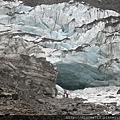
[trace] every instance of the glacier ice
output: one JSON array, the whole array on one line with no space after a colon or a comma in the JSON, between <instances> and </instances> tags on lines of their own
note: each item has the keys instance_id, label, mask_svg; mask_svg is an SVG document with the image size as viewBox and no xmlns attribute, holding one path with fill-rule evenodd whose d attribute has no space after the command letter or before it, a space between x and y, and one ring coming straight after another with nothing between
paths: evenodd
<instances>
[{"instance_id":1,"label":"glacier ice","mask_svg":"<svg viewBox=\"0 0 120 120\"><path fill-rule=\"evenodd\" d=\"M91 86L91 81L93 81L95 86L108 85L112 81L118 81L113 83L116 85L119 85L119 75L120 67L119 63L120 55L120 37L119 32L120 32L119 28L120 24L120 14L114 11L110 10L103 10L99 8L91 7L91 6L75 2L71 4L65 2L57 4L49 5L39 5L34 7L26 6L20 1L10 2L0 0L0 5L0 39L1 37L0 44L0 54L14 52L26 54L30 55L34 55L37 57L45 57L49 61L55 65L61 67L64 65L66 66L66 74L63 75L62 82L66 84L65 80L67 81L65 77L71 75L71 82L76 76L81 84L86 84L87 86ZM88 73L84 72L81 78L79 75L79 69L83 69L86 70L86 66L88 70ZM69 64L73 67L71 64L75 63L78 68L72 71L72 68L69 68L68 65ZM91 69L96 69L97 73L91 72L90 73ZM7 44L10 48L3 46L3 44ZM78 88L84 87L77 84ZM97 77L95 76L102 76L101 78ZM102 78L103 82L99 81ZM61 71L57 74L60 75ZM93 74L97 74L93 77ZM60 79L56 80L60 82ZM110 75L113 77L108 77ZM104 75L107 77L103 77ZM58 65L63 64L60 66ZM71 69L71 71L68 70Z\"/></svg>"}]
</instances>

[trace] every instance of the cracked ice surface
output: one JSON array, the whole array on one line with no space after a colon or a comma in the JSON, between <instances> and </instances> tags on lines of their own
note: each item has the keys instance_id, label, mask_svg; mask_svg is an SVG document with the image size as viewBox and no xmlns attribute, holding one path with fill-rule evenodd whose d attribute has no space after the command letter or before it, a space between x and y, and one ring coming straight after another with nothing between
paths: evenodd
<instances>
[{"instance_id":1,"label":"cracked ice surface","mask_svg":"<svg viewBox=\"0 0 120 120\"><path fill-rule=\"evenodd\" d=\"M89 69L93 69L88 66L95 68L99 68L99 70L106 74L105 78L110 81L104 85L108 85L113 79L115 85L120 85L119 79L120 63L119 65L120 59L119 61L120 55L120 32L119 28L120 24L120 14L111 10L104 10L86 5L78 3L77 2L72 4L66 3L67 2L57 4L49 5L43 5L32 7L24 5L21 1L11 2L5 2L1 0L0 3L0 35L2 36L1 43L3 43L5 39L9 41L11 47L9 49L1 44L0 49L1 54L8 51L26 54L30 55L34 55L37 57L46 57L46 59L52 63L56 64L60 64L65 63L65 64L78 63L86 64ZM94 80L99 81L101 78L97 77L99 72L96 70L98 72L90 73L89 77L83 79L90 82L91 82L91 75L94 76ZM87 73L81 73L81 76L78 76L79 72L76 68L71 74L76 73L75 75L79 80ZM107 73L112 75L117 77L116 78L112 77L107 77ZM84 67L80 66L79 70L84 69ZM16 43L17 42L18 46L16 49ZM67 73L67 69L65 75L65 77ZM99 85L101 84L95 83Z\"/></svg>"}]
</instances>

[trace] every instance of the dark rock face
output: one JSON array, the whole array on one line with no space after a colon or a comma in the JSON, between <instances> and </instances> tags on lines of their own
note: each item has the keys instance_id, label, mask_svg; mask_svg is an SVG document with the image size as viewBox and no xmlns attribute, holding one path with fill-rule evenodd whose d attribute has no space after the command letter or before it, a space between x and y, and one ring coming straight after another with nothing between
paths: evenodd
<instances>
[{"instance_id":1,"label":"dark rock face","mask_svg":"<svg viewBox=\"0 0 120 120\"><path fill-rule=\"evenodd\" d=\"M26 4L24 5L34 6L38 5L39 3L39 5L44 4L55 4L64 2L68 2L70 0L24 0L22 1Z\"/></svg>"},{"instance_id":2,"label":"dark rock face","mask_svg":"<svg viewBox=\"0 0 120 120\"><path fill-rule=\"evenodd\" d=\"M119 12L120 12L120 1L118 0L95 0L97 1L91 0L74 0L79 2L84 1L86 3L91 4L89 5L93 6L104 9L108 9L113 10Z\"/></svg>"},{"instance_id":3,"label":"dark rock face","mask_svg":"<svg viewBox=\"0 0 120 120\"><path fill-rule=\"evenodd\" d=\"M97 7L103 9L109 9L114 10L118 12L120 12L120 1L118 0L95 0L97 1L91 0L73 0L79 2L84 2L91 5L92 6ZM39 4L39 5L42 4L55 4L64 2L68 2L71 0L22 0L25 4L31 6L35 6ZM9 0L4 0L7 1L11 1ZM10 0L12 1L14 0Z\"/></svg>"},{"instance_id":4,"label":"dark rock face","mask_svg":"<svg viewBox=\"0 0 120 120\"><path fill-rule=\"evenodd\" d=\"M0 80L0 87L8 86L12 87L10 88L17 91L20 96L21 93L21 97L23 94L26 99L28 99L31 95L29 94L35 94L33 95L37 97L37 95L39 96L46 95L50 97L54 97L55 95L55 88L57 72L54 68L52 64L49 62L43 57L42 58L43 51L39 48L37 44L30 42L28 42L22 39L21 36L27 36L25 35L35 36L32 34L22 32L24 33L14 32L16 33L14 33L6 31L2 31L4 32L0 32L0 76L1 74ZM36 58L35 54L37 53L40 54L40 57ZM15 37L19 35L19 37L15 38Z\"/></svg>"},{"instance_id":5,"label":"dark rock face","mask_svg":"<svg viewBox=\"0 0 120 120\"><path fill-rule=\"evenodd\" d=\"M48 95L51 97L55 95L55 83L57 71L55 71L53 66L48 62L44 59L41 58L37 59L34 56L30 57L26 55L20 54L22 55L14 54L10 54L2 57L0 57L0 68L1 82L3 82L6 86L6 84L12 87L16 87L14 88L18 91L28 92L26 91L30 90L31 92L35 92L36 95Z\"/></svg>"},{"instance_id":6,"label":"dark rock face","mask_svg":"<svg viewBox=\"0 0 120 120\"><path fill-rule=\"evenodd\" d=\"M37 108L37 104L39 104L40 98L46 97L55 97L55 88L57 71L55 71L53 65L46 61L45 59L41 58L38 59L34 57L35 56L30 57L26 55L20 54L6 54L8 55L0 56L0 88L1 88L0 101L10 101L5 99L10 99L14 102L16 100L17 100L16 103L17 104L21 105L20 100L25 104L29 103L34 108L29 108L34 110L31 111L33 111ZM5 113L4 109L2 113L2 111L0 111L0 114L4 114ZM8 112L13 113L14 109L11 110L13 111L5 111ZM24 114L23 110L22 112L21 110L20 114ZM26 113L31 114L34 112L29 113L29 112ZM5 105L9 107L9 105L7 104ZM12 107L14 108L12 104L11 102ZM3 100L1 100L2 97Z\"/></svg>"},{"instance_id":7,"label":"dark rock face","mask_svg":"<svg viewBox=\"0 0 120 120\"><path fill-rule=\"evenodd\" d=\"M57 63L56 65L58 69L57 84L61 86L66 89L73 90L78 89L82 89L86 87L90 87L93 86L91 87L100 86L105 86L109 85L111 81L109 80L113 79L115 80L117 79L113 76L109 74L106 74L97 69L97 68L89 66L89 65L78 63L72 63L68 64L67 62L67 64L63 63Z\"/></svg>"},{"instance_id":8,"label":"dark rock face","mask_svg":"<svg viewBox=\"0 0 120 120\"><path fill-rule=\"evenodd\" d=\"M117 93L118 94L120 94L120 88Z\"/></svg>"}]
</instances>

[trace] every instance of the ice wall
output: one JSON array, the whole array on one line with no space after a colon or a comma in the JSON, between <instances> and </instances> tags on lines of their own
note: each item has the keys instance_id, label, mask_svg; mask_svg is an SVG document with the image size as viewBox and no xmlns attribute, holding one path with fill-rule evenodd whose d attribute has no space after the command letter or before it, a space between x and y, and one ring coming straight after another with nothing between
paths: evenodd
<instances>
[{"instance_id":1,"label":"ice wall","mask_svg":"<svg viewBox=\"0 0 120 120\"><path fill-rule=\"evenodd\" d=\"M77 2L73 3L67 2L69 3L62 3L50 5L42 5L34 7L25 6L22 2L18 1L14 2L5 2L1 0L0 3L0 36L1 40L0 43L0 53L2 54L12 52L22 53L36 56L37 58L41 57L45 57L49 61L57 66L59 66L58 69L59 72L57 81L59 85L65 84L65 80L66 80L65 76L71 75L69 80L71 81L77 77L77 81L82 82L88 86L91 86L90 81L93 80L99 81L95 85L99 86L103 85L103 81L107 80L108 82L104 85L108 85L112 82L109 81L118 81L112 83L119 85L119 81L120 61L120 33L119 35L120 29L119 30L120 22L120 14L111 10L103 10L99 8L92 7L89 5L81 4ZM71 71L67 67L68 64L75 64L78 68ZM86 65L89 73L83 72L81 78L79 71L83 69L85 70ZM91 72L90 72L92 68L97 70L96 74L92 71L96 76L92 79L93 76ZM104 74L108 77L101 80L98 76ZM61 67L60 64L62 64L66 66L65 72ZM77 84L78 88L82 88L81 84ZM58 77L62 75L62 80ZM112 78L107 76L112 75ZM84 77L88 74L88 77Z\"/></svg>"}]
</instances>

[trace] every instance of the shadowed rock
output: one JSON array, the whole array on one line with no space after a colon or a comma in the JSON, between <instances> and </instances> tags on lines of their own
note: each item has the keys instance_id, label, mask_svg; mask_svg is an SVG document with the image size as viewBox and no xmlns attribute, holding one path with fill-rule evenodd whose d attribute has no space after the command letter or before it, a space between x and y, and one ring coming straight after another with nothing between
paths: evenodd
<instances>
[{"instance_id":1,"label":"shadowed rock","mask_svg":"<svg viewBox=\"0 0 120 120\"><path fill-rule=\"evenodd\" d=\"M117 94L120 94L120 88L117 92Z\"/></svg>"},{"instance_id":2,"label":"shadowed rock","mask_svg":"<svg viewBox=\"0 0 120 120\"><path fill-rule=\"evenodd\" d=\"M79 2L81 2L79 3L84 2L84 4L91 4L89 5L93 6L103 9L109 9L114 10L118 12L120 12L120 6L119 8L120 2L119 0L95 0L97 1L91 0L73 0ZM64 2L69 2L69 4L73 3L68 1L71 1L69 0L21 0L23 1L25 5L34 6L40 5L43 4L55 4ZM15 1L13 0L3 0L6 1Z\"/></svg>"},{"instance_id":3,"label":"shadowed rock","mask_svg":"<svg viewBox=\"0 0 120 120\"><path fill-rule=\"evenodd\" d=\"M22 90L22 88L27 88L33 91L34 93L34 89L36 91L35 93L41 95L45 94L50 96L51 97L55 96L55 83L57 71L55 71L53 65L48 62L44 59L40 58L42 59L37 60L37 58L33 57L34 56L30 57L26 55L20 55L14 54L14 58L11 58L10 55L12 56L12 54L9 54L9 58L8 55L6 55L4 57L0 57L0 70L1 80L4 80L5 77L8 76L8 79L3 82L9 84L14 85L14 81L16 84L16 89L18 89ZM38 87L40 88L38 90L37 86ZM24 92L26 91L25 89ZM46 88L47 86L47 90ZM37 92L36 90L37 89Z\"/></svg>"}]
</instances>

